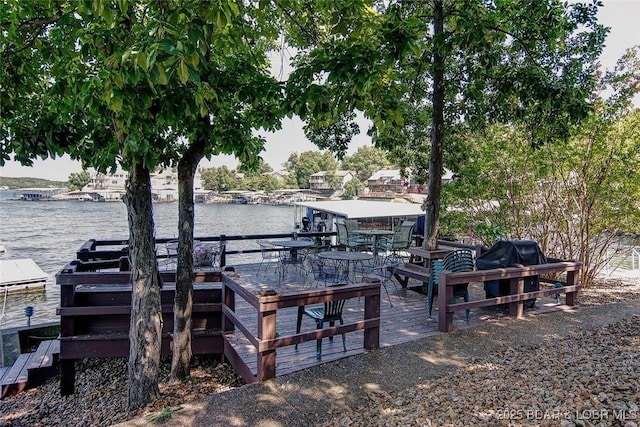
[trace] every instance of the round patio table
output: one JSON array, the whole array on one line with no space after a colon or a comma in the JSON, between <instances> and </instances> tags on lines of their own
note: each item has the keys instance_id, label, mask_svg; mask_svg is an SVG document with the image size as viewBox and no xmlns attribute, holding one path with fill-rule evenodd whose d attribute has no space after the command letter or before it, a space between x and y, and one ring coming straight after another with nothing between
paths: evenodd
<instances>
[{"instance_id":1,"label":"round patio table","mask_svg":"<svg viewBox=\"0 0 640 427\"><path fill-rule=\"evenodd\" d=\"M275 246L286 248L282 251L280 251L279 262L280 277L284 278L287 270L286 266L296 266L301 267L305 257L298 257L298 250L305 249L314 246L314 242L310 240L296 239L291 240L277 241L270 241L269 243ZM289 256L286 256L285 251L289 251Z\"/></svg>"},{"instance_id":2,"label":"round patio table","mask_svg":"<svg viewBox=\"0 0 640 427\"><path fill-rule=\"evenodd\" d=\"M336 268L345 268L345 275L348 281L351 268L356 263L373 259L373 255L369 253L356 252L352 251L325 251L317 254L318 258L331 261L336 262Z\"/></svg>"},{"instance_id":3,"label":"round patio table","mask_svg":"<svg viewBox=\"0 0 640 427\"><path fill-rule=\"evenodd\" d=\"M310 240L287 240L285 241L270 241L271 244L288 248L295 249L307 248L312 246L316 243Z\"/></svg>"},{"instance_id":4,"label":"round patio table","mask_svg":"<svg viewBox=\"0 0 640 427\"><path fill-rule=\"evenodd\" d=\"M309 240L288 240L284 241L270 241L269 243L273 245L282 247L290 249L291 257L293 259L297 259L297 250L308 248L315 245L314 241Z\"/></svg>"}]
</instances>

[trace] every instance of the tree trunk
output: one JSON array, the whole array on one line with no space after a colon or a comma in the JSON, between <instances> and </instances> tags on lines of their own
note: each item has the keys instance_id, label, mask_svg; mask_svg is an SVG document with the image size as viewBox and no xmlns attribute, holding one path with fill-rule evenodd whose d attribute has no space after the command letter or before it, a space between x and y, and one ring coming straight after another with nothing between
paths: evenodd
<instances>
[{"instance_id":1,"label":"tree trunk","mask_svg":"<svg viewBox=\"0 0 640 427\"><path fill-rule=\"evenodd\" d=\"M174 305L174 318L173 351L171 374L172 380L180 380L188 378L190 374L190 363L192 354L191 341L191 327L193 288L193 276L194 264L193 253L194 221L194 177L197 166L204 155L204 143L200 140L195 140L178 163L178 179L179 213L178 226L179 230L178 239L178 260L176 276L176 287Z\"/></svg>"},{"instance_id":2,"label":"tree trunk","mask_svg":"<svg viewBox=\"0 0 640 427\"><path fill-rule=\"evenodd\" d=\"M429 171L428 193L426 201L425 236L426 249L433 250L437 248L437 240L439 229L443 167L444 114L445 89L444 84L444 58L440 51L443 47L438 45L438 40L442 44L443 34L443 4L442 0L435 0L434 5L434 35L435 45L433 57L433 85L432 108L431 145Z\"/></svg>"},{"instance_id":3,"label":"tree trunk","mask_svg":"<svg viewBox=\"0 0 640 427\"><path fill-rule=\"evenodd\" d=\"M129 228L129 242L131 262L132 302L129 338L130 344L128 367L128 385L127 408L130 412L140 408L159 397L158 379L160 368L160 359L162 320L160 296L160 285L155 252L154 225L152 213L150 174L146 167L136 164L131 168L124 201L127 207Z\"/></svg>"}]
</instances>

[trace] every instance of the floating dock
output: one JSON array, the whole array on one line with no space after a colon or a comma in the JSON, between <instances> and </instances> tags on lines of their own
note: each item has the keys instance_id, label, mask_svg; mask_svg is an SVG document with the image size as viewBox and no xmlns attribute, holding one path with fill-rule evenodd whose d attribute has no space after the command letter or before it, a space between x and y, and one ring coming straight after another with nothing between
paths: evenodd
<instances>
[{"instance_id":1,"label":"floating dock","mask_svg":"<svg viewBox=\"0 0 640 427\"><path fill-rule=\"evenodd\" d=\"M9 292L30 290L35 289L43 289L49 277L32 259L11 259L7 260L3 259L0 262L0 289L5 290Z\"/></svg>"}]
</instances>

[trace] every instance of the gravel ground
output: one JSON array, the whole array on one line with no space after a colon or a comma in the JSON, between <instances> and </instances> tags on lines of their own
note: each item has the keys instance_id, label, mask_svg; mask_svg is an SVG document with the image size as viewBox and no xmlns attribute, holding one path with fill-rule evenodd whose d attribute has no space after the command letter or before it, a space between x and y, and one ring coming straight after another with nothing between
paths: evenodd
<instances>
[{"instance_id":1,"label":"gravel ground","mask_svg":"<svg viewBox=\"0 0 640 427\"><path fill-rule=\"evenodd\" d=\"M384 392L372 394L368 405L349 409L336 414L324 426L400 426L405 425L428 426L514 426L525 425L548 426L615 426L638 427L640 419L640 315L606 327L573 333L569 337L523 350L517 347L477 361L463 368L409 390L391 394ZM215 363L212 359L195 358L191 380L176 386L169 384L169 363L164 364L160 385L162 397L144 410L126 414L126 359L94 359L78 364L75 395L66 397L59 396L59 379L54 377L41 386L0 401L0 426L75 426L80 425L107 426L185 403L197 401L215 393L243 384L228 365ZM596 305L621 301L640 301L640 280L607 279L580 293L580 305Z\"/></svg>"},{"instance_id":2,"label":"gravel ground","mask_svg":"<svg viewBox=\"0 0 640 427\"><path fill-rule=\"evenodd\" d=\"M347 410L322 426L517 426L524 425L547 426L614 426L637 427L640 419L640 315L603 328L573 334L567 339L559 340L543 346L528 348L525 353L516 348L492 356L491 360L473 364L456 372L399 393L370 394L371 404Z\"/></svg>"}]
</instances>

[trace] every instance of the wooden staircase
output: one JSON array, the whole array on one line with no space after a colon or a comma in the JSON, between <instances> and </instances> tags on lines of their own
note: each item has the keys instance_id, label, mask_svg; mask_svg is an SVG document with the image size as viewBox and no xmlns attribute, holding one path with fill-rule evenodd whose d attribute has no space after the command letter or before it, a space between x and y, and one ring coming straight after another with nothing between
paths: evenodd
<instances>
[{"instance_id":1,"label":"wooden staircase","mask_svg":"<svg viewBox=\"0 0 640 427\"><path fill-rule=\"evenodd\" d=\"M0 383L1 389L0 400L10 395L16 394L30 387L34 387L42 383L55 374L60 351L60 342L57 338L53 340L46 340L41 342L35 352L22 354L15 360L13 366L0 368Z\"/></svg>"}]
</instances>

